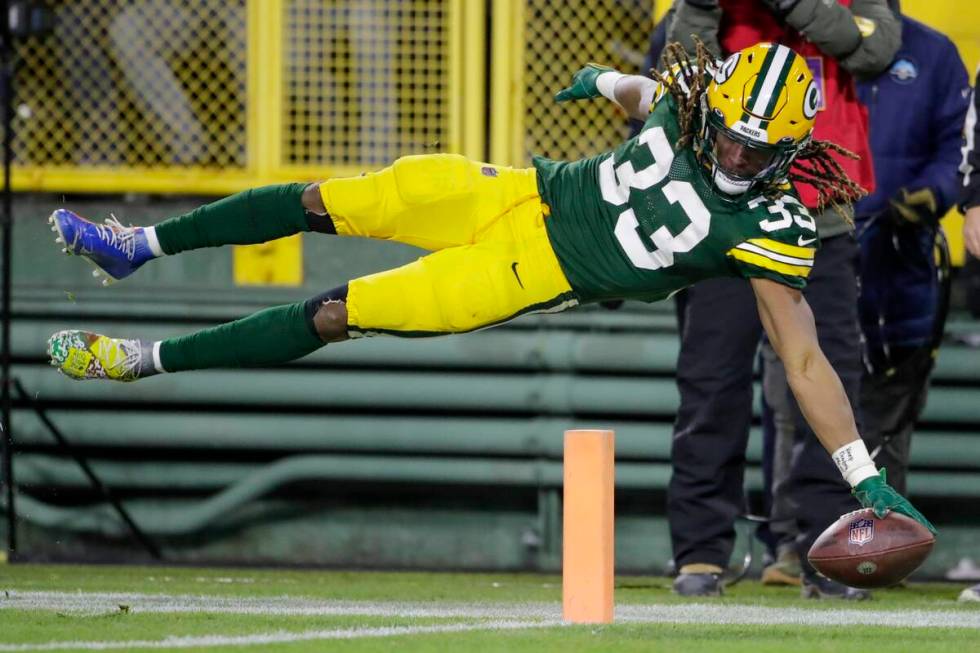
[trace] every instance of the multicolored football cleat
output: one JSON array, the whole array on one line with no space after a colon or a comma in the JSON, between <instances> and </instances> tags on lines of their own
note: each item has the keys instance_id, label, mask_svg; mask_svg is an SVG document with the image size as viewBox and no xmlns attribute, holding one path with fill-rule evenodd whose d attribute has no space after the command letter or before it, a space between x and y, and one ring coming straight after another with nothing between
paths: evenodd
<instances>
[{"instance_id":1,"label":"multicolored football cleat","mask_svg":"<svg viewBox=\"0 0 980 653\"><path fill-rule=\"evenodd\" d=\"M90 332L78 330L65 330L54 333L48 340L47 352L50 357L50 364L58 368L61 373L75 380L106 379L127 382L133 381L154 372L152 364L152 345L136 339L116 339Z\"/></svg>"},{"instance_id":2,"label":"multicolored football cleat","mask_svg":"<svg viewBox=\"0 0 980 653\"><path fill-rule=\"evenodd\" d=\"M97 270L93 271L93 276L103 277L103 285L129 276L150 259L154 258L154 254L149 245L143 228L139 227L125 226L114 218L107 218L103 225L98 225L66 209L57 209L48 217L53 229L58 235L56 242L64 244L63 252L70 255L82 256L97 266Z\"/></svg>"}]
</instances>

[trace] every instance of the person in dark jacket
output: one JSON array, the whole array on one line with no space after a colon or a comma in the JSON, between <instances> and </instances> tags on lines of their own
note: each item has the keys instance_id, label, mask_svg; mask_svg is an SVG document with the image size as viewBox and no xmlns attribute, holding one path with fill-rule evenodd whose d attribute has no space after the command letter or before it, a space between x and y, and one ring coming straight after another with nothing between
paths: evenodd
<instances>
[{"instance_id":1,"label":"person in dark jacket","mask_svg":"<svg viewBox=\"0 0 980 653\"><path fill-rule=\"evenodd\" d=\"M745 452L751 419L753 366L761 333L750 291L745 284L709 281L689 287L679 305L681 344L677 380L682 402L675 423L672 449L673 469L667 505L675 563L680 573L673 590L686 597L721 594L720 575L729 562L734 542L736 516L744 512L743 487ZM900 44L899 22L883 0L675 0L666 38L694 51L692 35L701 39L715 55L725 55L757 41L774 41L796 48L806 57L823 93L814 127L862 157L858 160L841 160L851 176L869 191L874 186L864 110L857 100L853 76L875 76L888 66ZM828 358L842 379L851 404L857 405L861 366L860 336L856 319L856 245L849 222L831 209L815 214L821 244L807 296L815 312L819 340L828 344ZM808 507L795 550L805 551L823 529L856 504L812 433L807 433L793 459L794 497ZM803 580L805 596L861 598L868 595L832 582L806 568ZM816 210L815 196L802 188L804 203ZM735 319L716 320L722 312Z\"/></svg>"},{"instance_id":2,"label":"person in dark jacket","mask_svg":"<svg viewBox=\"0 0 980 653\"><path fill-rule=\"evenodd\" d=\"M976 265L980 256L980 153L977 148L980 143L980 121L976 120L980 112L980 95L976 91L976 87L980 85L980 67L978 67L974 87L973 98L968 111L964 132L967 141L963 153L963 158L960 170L963 176L963 184L960 200L960 208L964 213L963 236L968 258L972 255L972 263ZM964 590L959 597L960 602L980 602L980 583Z\"/></svg>"},{"instance_id":3,"label":"person in dark jacket","mask_svg":"<svg viewBox=\"0 0 980 653\"><path fill-rule=\"evenodd\" d=\"M858 84L858 96L869 111L870 138L877 189L854 207L860 247L859 275L861 280L858 308L866 347L860 397L862 435L878 466L886 469L889 478L905 491L911 435L917 419L925 405L928 383L945 318L946 292L938 280L935 250L946 251L938 219L956 202L962 126L969 93L968 76L953 43L947 37L910 18L902 17L902 45L886 72ZM772 505L770 529L784 541L797 531L795 516L801 509L786 490L788 473L779 464L780 453L793 448L794 438L780 419L778 401L773 401L775 430L772 459ZM799 563L777 546L777 561L763 571L763 583L779 584L787 581L787 572ZM784 383L779 383L779 361L770 351L768 355L764 383L767 398L789 396ZM899 13L898 0L891 0L892 9Z\"/></svg>"},{"instance_id":4,"label":"person in dark jacket","mask_svg":"<svg viewBox=\"0 0 980 653\"><path fill-rule=\"evenodd\" d=\"M862 380L861 401L864 440L897 489L905 492L911 432L926 402L927 387L945 318L934 250L940 233L939 220L957 201L959 189L957 169L961 157L962 127L969 103L969 77L953 42L944 35L911 18L902 17L902 46L887 72L858 86L860 100L868 107L871 141L877 186L876 192L858 203L855 208L861 255L859 313L866 344L866 369Z\"/></svg>"},{"instance_id":5,"label":"person in dark jacket","mask_svg":"<svg viewBox=\"0 0 980 653\"><path fill-rule=\"evenodd\" d=\"M960 209L964 214L963 238L966 249L966 259L962 276L967 279L967 304L970 311L974 316L980 317L980 154L976 151L980 135L977 131L977 116L980 111L980 97L975 93L969 112L965 129L967 143L961 168L964 186ZM977 74L980 76L980 67Z\"/></svg>"},{"instance_id":6,"label":"person in dark jacket","mask_svg":"<svg viewBox=\"0 0 980 653\"><path fill-rule=\"evenodd\" d=\"M963 176L963 186L960 207L964 214L964 242L967 252L980 259L980 150L980 123L977 119L980 114L980 96L974 87L973 99L969 108L964 131L967 141L963 154L961 169ZM975 87L980 85L980 67L978 67Z\"/></svg>"}]
</instances>

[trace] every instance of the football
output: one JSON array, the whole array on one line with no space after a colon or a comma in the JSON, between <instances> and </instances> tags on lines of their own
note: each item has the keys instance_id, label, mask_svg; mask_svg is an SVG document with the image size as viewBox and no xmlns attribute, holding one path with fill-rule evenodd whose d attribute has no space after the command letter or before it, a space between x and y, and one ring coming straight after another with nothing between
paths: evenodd
<instances>
[{"instance_id":1,"label":"football","mask_svg":"<svg viewBox=\"0 0 980 653\"><path fill-rule=\"evenodd\" d=\"M828 578L852 587L866 589L892 586L904 579L922 564L934 546L935 538L929 530L915 520L892 511L883 518L876 517L872 509L863 509L843 515L820 535L809 550L808 558L813 567Z\"/></svg>"}]
</instances>

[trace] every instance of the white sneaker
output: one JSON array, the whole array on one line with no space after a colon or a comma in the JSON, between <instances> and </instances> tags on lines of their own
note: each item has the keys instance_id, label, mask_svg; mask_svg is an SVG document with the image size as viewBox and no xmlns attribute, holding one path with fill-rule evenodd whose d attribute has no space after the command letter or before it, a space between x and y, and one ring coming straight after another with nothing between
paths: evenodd
<instances>
[{"instance_id":1,"label":"white sneaker","mask_svg":"<svg viewBox=\"0 0 980 653\"><path fill-rule=\"evenodd\" d=\"M980 602L980 584L963 590L957 599L961 602Z\"/></svg>"}]
</instances>

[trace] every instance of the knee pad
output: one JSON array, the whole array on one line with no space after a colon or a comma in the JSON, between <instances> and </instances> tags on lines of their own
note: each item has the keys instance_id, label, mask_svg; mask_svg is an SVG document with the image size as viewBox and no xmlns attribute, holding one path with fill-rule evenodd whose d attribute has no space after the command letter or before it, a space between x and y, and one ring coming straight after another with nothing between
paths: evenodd
<instances>
[{"instance_id":1,"label":"knee pad","mask_svg":"<svg viewBox=\"0 0 980 653\"><path fill-rule=\"evenodd\" d=\"M454 154L435 154L403 157L394 162L392 168L397 192L406 205L425 204L461 196L472 192L474 185L472 163L463 156Z\"/></svg>"}]
</instances>

